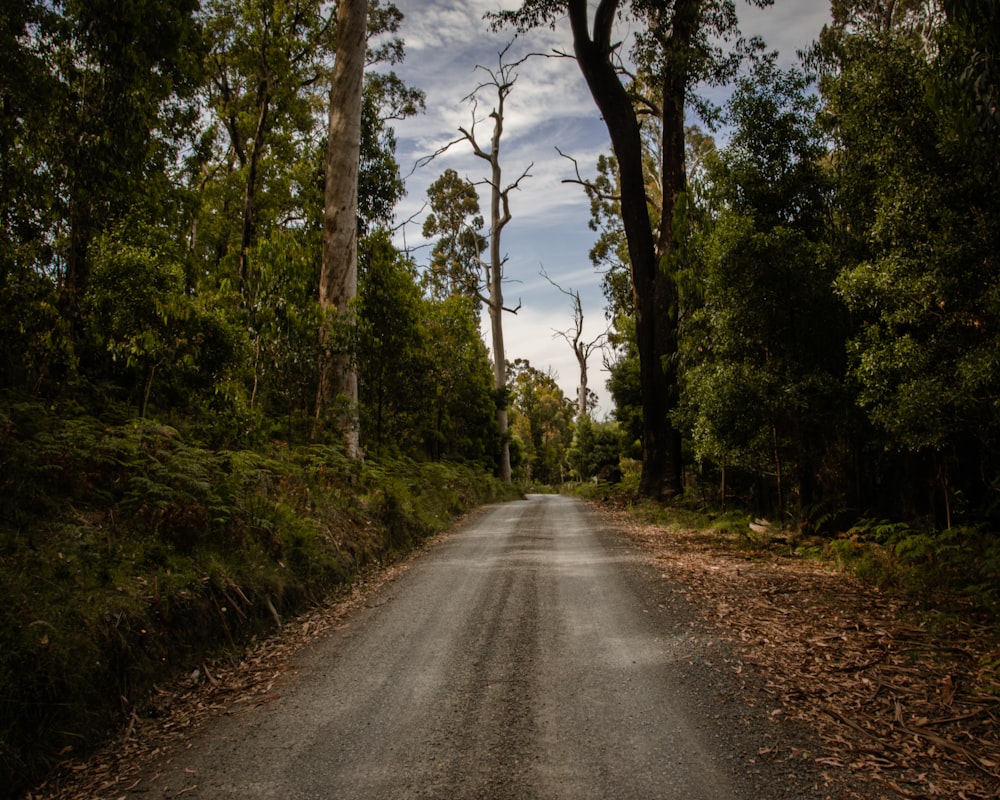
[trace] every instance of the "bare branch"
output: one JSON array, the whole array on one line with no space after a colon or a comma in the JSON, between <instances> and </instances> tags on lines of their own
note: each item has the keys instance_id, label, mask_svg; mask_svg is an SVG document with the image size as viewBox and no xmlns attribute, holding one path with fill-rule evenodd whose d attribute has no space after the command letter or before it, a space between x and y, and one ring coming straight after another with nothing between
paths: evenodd
<instances>
[{"instance_id":1,"label":"bare branch","mask_svg":"<svg viewBox=\"0 0 1000 800\"><path fill-rule=\"evenodd\" d=\"M418 216L422 215L428 206L428 202L426 200L421 207L409 217L397 225L393 226L389 231L393 233L403 229L405 234L405 227L414 222L415 222Z\"/></svg>"},{"instance_id":2,"label":"bare branch","mask_svg":"<svg viewBox=\"0 0 1000 800\"><path fill-rule=\"evenodd\" d=\"M561 182L565 184L576 184L584 187L587 191L595 196L598 200L616 202L620 201L620 195L609 195L601 192L593 182L583 178L580 172L578 161L573 157L565 154L557 147L555 148L559 155L573 163L576 179L563 179Z\"/></svg>"},{"instance_id":3,"label":"bare branch","mask_svg":"<svg viewBox=\"0 0 1000 800\"><path fill-rule=\"evenodd\" d=\"M553 329L553 335L561 337L569 344L575 355L580 372L580 378L577 402L578 412L581 417L587 415L588 368L588 359L595 348L601 347L608 334L607 330L594 339L588 342L582 341L584 315L579 291L566 289L554 281L541 265L540 273L551 284L564 294L571 298L574 317L574 327L565 331Z\"/></svg>"},{"instance_id":4,"label":"bare branch","mask_svg":"<svg viewBox=\"0 0 1000 800\"><path fill-rule=\"evenodd\" d=\"M417 169L425 167L435 160L438 156L442 155L455 145L466 140L464 136L453 140L439 148L431 154L420 158L415 161L413 167L410 171L404 178L408 178L414 174Z\"/></svg>"}]
</instances>

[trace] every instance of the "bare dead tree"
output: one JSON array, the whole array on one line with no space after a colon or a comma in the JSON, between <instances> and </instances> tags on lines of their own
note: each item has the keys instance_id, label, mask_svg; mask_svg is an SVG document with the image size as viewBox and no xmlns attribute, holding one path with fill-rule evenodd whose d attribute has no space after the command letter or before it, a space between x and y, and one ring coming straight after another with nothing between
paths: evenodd
<instances>
[{"instance_id":1,"label":"bare dead tree","mask_svg":"<svg viewBox=\"0 0 1000 800\"><path fill-rule=\"evenodd\" d=\"M471 146L474 154L489 164L491 176L475 185L487 185L490 190L490 221L488 259L480 259L484 275L484 290L478 293L479 298L487 307L491 324L494 371L494 387L497 397L497 421L502 444L500 471L501 478L507 483L511 480L506 389L506 360L502 324L503 312L516 313L521 303L515 308L505 307L503 296L503 267L507 259L501 255L501 233L512 218L510 207L510 195L530 174L531 164L511 183L503 184L500 156L505 102L517 79L516 69L524 60L506 63L504 59L511 45L509 44L499 53L498 67L494 69L476 66L488 76L465 100L473 103L473 121L468 128L460 127L461 141L467 141ZM489 145L484 147L477 136L477 127L482 120L476 117L479 93L488 89L496 90L496 104L488 116L493 122Z\"/></svg>"},{"instance_id":2,"label":"bare dead tree","mask_svg":"<svg viewBox=\"0 0 1000 800\"><path fill-rule=\"evenodd\" d=\"M510 195L530 174L533 163L528 165L513 182L504 184L500 159L505 103L517 79L516 69L534 54L529 54L514 62L504 62L513 42L509 42L498 54L498 66L492 69L478 64L476 68L487 76L463 101L472 103L472 123L467 127L459 127L459 136L415 163L414 170L427 165L457 144L468 142L475 155L489 164L489 177L472 183L476 186L488 186L490 191L490 227L488 239L488 258L478 258L483 280L472 294L489 310L494 367L494 388L497 400L497 421L502 443L500 473L503 480L510 483L511 477L506 389L506 361L502 325L502 313L517 313L522 304L512 308L504 305L503 290L503 269L507 259L501 253L501 232L511 220ZM478 117L479 97L487 89L495 92L496 104L486 117ZM482 144L476 129L488 119L493 123L488 145Z\"/></svg>"},{"instance_id":3,"label":"bare dead tree","mask_svg":"<svg viewBox=\"0 0 1000 800\"><path fill-rule=\"evenodd\" d=\"M577 391L577 404L578 418L588 417L588 360L594 350L602 347L607 337L607 330L588 342L583 339L583 329L584 317L579 290L566 289L552 279L543 268L539 272L551 284L561 292L570 298L574 316L573 327L566 330L554 330L554 335L563 338L572 348L579 367L579 381Z\"/></svg>"}]
</instances>

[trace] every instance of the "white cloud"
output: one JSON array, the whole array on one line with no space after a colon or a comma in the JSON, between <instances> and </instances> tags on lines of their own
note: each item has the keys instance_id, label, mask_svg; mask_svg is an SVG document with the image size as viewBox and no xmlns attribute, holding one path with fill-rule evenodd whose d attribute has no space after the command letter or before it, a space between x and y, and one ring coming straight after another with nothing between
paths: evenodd
<instances>
[{"instance_id":1,"label":"white cloud","mask_svg":"<svg viewBox=\"0 0 1000 800\"><path fill-rule=\"evenodd\" d=\"M592 175L598 155L610 151L608 134L576 65L571 59L532 57L517 68L519 77L507 101L501 163L506 181L513 181L532 162L531 175L510 198L513 219L504 232L502 250L507 255L505 296L515 305L519 296L523 306L516 316L504 315L507 359L526 358L539 370L553 369L566 396L574 398L579 375L574 355L565 340L553 337L552 329L567 329L573 322L567 298L538 274L541 266L563 287L580 291L585 313L585 336L592 339L605 329L604 304L599 275L590 264L588 253L597 235L588 229L589 204L580 186L562 182L573 177L573 165L558 155L556 147L576 158L584 175ZM515 7L515 0L394 0L406 17L399 33L406 43L407 59L395 69L403 79L427 92L427 113L396 124L398 158L405 174L414 164L459 137L458 128L471 124L471 106L462 100L489 76L475 67L498 68L498 52L512 40L511 32L492 33L482 15L499 7ZM761 11L737 0L744 35L762 34L769 47L781 50L783 64L794 61L795 51L809 45L829 18L829 0L777 0L774 8ZM408 196L396 211L399 222L417 213L417 221L396 237L413 248L423 241L419 231L427 187L448 167L475 181L486 176L487 163L475 157L467 143L460 143L408 177ZM544 27L513 43L509 55L510 62L532 52L572 51L566 24L553 31ZM590 387L600 394L603 412L611 409L599 353L592 356ZM495 93L484 88L478 109L484 117L495 104ZM486 146L492 129L487 119L477 131ZM429 248L415 252L418 263L426 258ZM482 208L488 212L488 196L482 191Z\"/></svg>"},{"instance_id":2,"label":"white cloud","mask_svg":"<svg viewBox=\"0 0 1000 800\"><path fill-rule=\"evenodd\" d=\"M830 22L830 0L777 0L773 7L761 9L745 2L737 4L742 32L747 37L756 35L762 37L770 50L779 50L781 63L787 65L795 62L797 51L802 50L818 38L823 25Z\"/></svg>"}]
</instances>

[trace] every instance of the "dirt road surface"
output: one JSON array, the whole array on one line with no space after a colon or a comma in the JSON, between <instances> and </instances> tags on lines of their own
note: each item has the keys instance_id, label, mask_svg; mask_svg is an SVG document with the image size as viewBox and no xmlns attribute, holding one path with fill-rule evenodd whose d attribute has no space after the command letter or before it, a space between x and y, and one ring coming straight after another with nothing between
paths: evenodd
<instances>
[{"instance_id":1,"label":"dirt road surface","mask_svg":"<svg viewBox=\"0 0 1000 800\"><path fill-rule=\"evenodd\" d=\"M188 747L151 765L126 798L390 800L396 798L695 800L818 798L839 796L808 757L796 758L799 731L776 717L723 643L697 621L697 614L657 570L577 499L535 495L482 511L415 559L398 578L384 585L339 627L299 653L266 700L204 724ZM780 751L791 757L763 757Z\"/></svg>"}]
</instances>

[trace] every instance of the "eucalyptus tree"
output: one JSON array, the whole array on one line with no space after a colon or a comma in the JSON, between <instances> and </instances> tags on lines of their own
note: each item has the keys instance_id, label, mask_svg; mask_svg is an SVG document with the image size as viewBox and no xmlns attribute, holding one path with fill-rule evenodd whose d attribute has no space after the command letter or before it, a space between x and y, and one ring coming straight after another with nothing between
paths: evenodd
<instances>
[{"instance_id":1,"label":"eucalyptus tree","mask_svg":"<svg viewBox=\"0 0 1000 800\"><path fill-rule=\"evenodd\" d=\"M380 231L362 239L359 248L358 336L357 355L362 441L366 452L377 458L385 454L413 454L419 450L425 399L429 393L426 379L429 373L424 358L427 350L423 325L423 299L417 283L415 266L393 247L386 231Z\"/></svg>"},{"instance_id":2,"label":"eucalyptus tree","mask_svg":"<svg viewBox=\"0 0 1000 800\"><path fill-rule=\"evenodd\" d=\"M0 130L0 273L7 276L15 263L34 265L48 260L45 254L45 229L51 224L43 211L53 206L55 189L44 177L45 156L39 146L56 132L48 130L48 117L59 90L59 79L46 38L41 32L53 27L55 10L33 0L13 0L5 4L0 21Z\"/></svg>"},{"instance_id":3,"label":"eucalyptus tree","mask_svg":"<svg viewBox=\"0 0 1000 800\"><path fill-rule=\"evenodd\" d=\"M978 128L995 143L1000 125L1000 0L940 0L952 26L945 31L945 50L954 57L949 58L949 66L959 109L978 123Z\"/></svg>"},{"instance_id":4,"label":"eucalyptus tree","mask_svg":"<svg viewBox=\"0 0 1000 800\"><path fill-rule=\"evenodd\" d=\"M740 79L728 107L733 133L727 146L709 159L707 197L714 212L704 245L703 305L694 312L684 331L685 389L681 407L699 461L711 460L725 478L726 467L742 467L758 481L768 480L775 489L777 508L784 512L787 500L794 494L799 511L817 500L816 474L843 473L843 463L821 471L819 465L845 426L837 413L843 408L844 346L847 333L843 311L831 287L835 274L828 228L832 181L824 160L827 145L816 123L818 101L805 74L796 69L781 70L765 59L749 76Z\"/></svg>"},{"instance_id":5,"label":"eucalyptus tree","mask_svg":"<svg viewBox=\"0 0 1000 800\"><path fill-rule=\"evenodd\" d=\"M357 354L362 443L366 453L443 460L474 461L491 468L496 460L497 436L489 355L480 335L473 299L459 294L438 298L423 296L414 263L394 248L385 229L364 237L359 244L359 277Z\"/></svg>"},{"instance_id":6,"label":"eucalyptus tree","mask_svg":"<svg viewBox=\"0 0 1000 800\"><path fill-rule=\"evenodd\" d=\"M497 69L476 66L488 76L466 99L472 103L472 123L467 127L459 127L461 137L447 147L462 141L468 143L476 157L486 161L489 166L489 175L480 182L489 188L490 202L490 223L487 238L487 258L477 257L480 280L474 288L476 297L487 308L491 329L497 425L501 439L499 473L502 480L511 482L511 463L508 436L507 388L506 361L502 321L504 312L515 313L519 309L505 306L503 295L504 264L506 260L501 248L502 233L511 220L510 195L530 173L531 165L524 169L514 181L505 184L500 154L505 120L505 105L517 79L517 68L521 62L504 61L509 45L499 52ZM484 120L477 117L479 98L484 91L495 91L496 103L487 117L493 121L488 143L483 142L477 129ZM474 238L465 247L467 252L479 248L479 241Z\"/></svg>"},{"instance_id":7,"label":"eucalyptus tree","mask_svg":"<svg viewBox=\"0 0 1000 800\"><path fill-rule=\"evenodd\" d=\"M200 163L202 189L210 189L200 226L196 231L224 262L230 280L243 292L249 277L251 248L283 218L302 213L295 192L311 180L311 174L295 175L290 166L304 163L300 154L315 152L316 119L323 103L322 90L333 56L335 29L333 16L312 0L270 3L259 0L208 0L204 11L210 48L206 61L207 81L204 99L213 123L206 129L198 152L208 157Z\"/></svg>"},{"instance_id":8,"label":"eucalyptus tree","mask_svg":"<svg viewBox=\"0 0 1000 800\"><path fill-rule=\"evenodd\" d=\"M887 493L894 491L910 513L935 513L942 524L952 525L957 498L969 508L985 505L1000 469L994 454L999 432L993 400L1000 391L1000 373L996 363L1000 274L998 230L1000 163L991 114L969 114L968 89L956 64L976 64L977 52L989 53L982 39L962 35L939 19L928 49L926 27L908 16L886 30L854 32L849 20L819 43L825 46L823 94L836 144L834 156L838 182L837 221L842 265L836 286L857 321L849 347L852 375L858 386L858 401L881 436L880 452L898 452L900 469L912 476L905 487L894 487L893 475L878 476Z\"/></svg>"},{"instance_id":9,"label":"eucalyptus tree","mask_svg":"<svg viewBox=\"0 0 1000 800\"><path fill-rule=\"evenodd\" d=\"M320 426L330 418L343 439L348 458L360 458L358 407L358 378L356 362L351 353L335 341L330 329L332 324L350 325L351 305L357 294L357 239L358 179L364 70L367 45L368 0L341 0L337 8L337 48L329 101L329 120L325 168L322 264L319 282L319 305L326 317L320 333L324 351L320 358L316 414Z\"/></svg>"},{"instance_id":10,"label":"eucalyptus tree","mask_svg":"<svg viewBox=\"0 0 1000 800\"><path fill-rule=\"evenodd\" d=\"M460 294L478 299L480 260L486 248L486 240L480 232L485 223L481 213L478 193L474 184L449 168L429 186L427 193L431 211L423 223L422 232L425 237L438 237L432 252L430 267L424 280L431 294L438 297Z\"/></svg>"},{"instance_id":11,"label":"eucalyptus tree","mask_svg":"<svg viewBox=\"0 0 1000 800\"><path fill-rule=\"evenodd\" d=\"M74 355L66 321L59 312L59 297L52 232L64 226L55 205L59 187L45 169L46 160L53 158L56 131L50 123L50 113L59 101L60 87L50 51L39 31L50 29L55 11L34 0L11 0L0 14L0 150L0 338L5 344L0 353L0 386L7 388L50 387L50 377L73 363Z\"/></svg>"},{"instance_id":12,"label":"eucalyptus tree","mask_svg":"<svg viewBox=\"0 0 1000 800\"><path fill-rule=\"evenodd\" d=\"M566 471L566 454L573 440L575 403L565 396L551 371L542 372L523 359L516 359L510 367L511 428L519 443L521 455L519 468L520 476L526 483L555 484L562 482Z\"/></svg>"},{"instance_id":13,"label":"eucalyptus tree","mask_svg":"<svg viewBox=\"0 0 1000 800\"><path fill-rule=\"evenodd\" d=\"M426 355L419 363L426 372L428 390L423 399L425 410L421 417L425 455L434 460L451 459L478 463L492 471L499 462L500 438L497 425L495 395L490 354L480 333L477 301L467 296L456 294L440 299L429 298L424 305L423 329L425 333Z\"/></svg>"},{"instance_id":14,"label":"eucalyptus tree","mask_svg":"<svg viewBox=\"0 0 1000 800\"><path fill-rule=\"evenodd\" d=\"M683 207L687 183L685 168L685 107L695 85L702 81L726 81L737 65L738 54L724 54L719 43L731 41L737 34L737 20L733 0L602 0L594 6L591 18L587 0L525 0L519 9L491 14L495 25L512 24L522 31L543 25L554 26L568 16L575 57L610 134L620 180L620 210L627 243L633 290L643 412L643 463L640 491L649 496L670 498L682 491L680 435L669 419L678 399L677 358L678 290L672 275L680 246L675 213ZM639 26L631 56L644 85L656 86L662 102L637 108L623 61L615 23L627 13ZM661 214L651 217L647 201L647 177L640 119L649 112L659 119L661 135L657 155ZM768 0L753 0L757 6L769 5Z\"/></svg>"},{"instance_id":15,"label":"eucalyptus tree","mask_svg":"<svg viewBox=\"0 0 1000 800\"><path fill-rule=\"evenodd\" d=\"M77 333L83 330L78 314L88 291L91 243L102 233L128 218L161 213L175 202L168 176L181 145L181 137L193 118L191 98L199 80L200 31L195 0L143 0L123 7L118 2L68 0L62 3L22 2L6 4L2 19L4 50L0 87L5 110L0 125L0 197L5 238L11 238L16 258L28 260L58 286L65 315Z\"/></svg>"}]
</instances>

